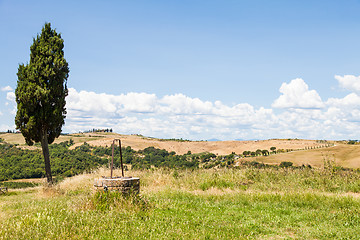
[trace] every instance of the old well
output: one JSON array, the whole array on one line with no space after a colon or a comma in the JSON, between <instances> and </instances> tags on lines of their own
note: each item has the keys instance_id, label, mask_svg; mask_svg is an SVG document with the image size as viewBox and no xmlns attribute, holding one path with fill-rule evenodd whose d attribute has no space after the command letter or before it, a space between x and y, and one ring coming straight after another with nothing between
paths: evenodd
<instances>
[{"instance_id":1,"label":"old well","mask_svg":"<svg viewBox=\"0 0 360 240\"><path fill-rule=\"evenodd\" d=\"M112 156L110 166L110 177L104 176L100 178L94 180L94 186L100 191L116 191L120 192L124 194L139 194L140 190L140 180L138 177L134 177L130 176L126 177L124 175L124 170L122 158L121 140L119 139L114 139L112 145ZM120 155L120 160L121 170L122 176L113 176L114 162L114 153L115 143L117 142L119 143Z\"/></svg>"}]
</instances>

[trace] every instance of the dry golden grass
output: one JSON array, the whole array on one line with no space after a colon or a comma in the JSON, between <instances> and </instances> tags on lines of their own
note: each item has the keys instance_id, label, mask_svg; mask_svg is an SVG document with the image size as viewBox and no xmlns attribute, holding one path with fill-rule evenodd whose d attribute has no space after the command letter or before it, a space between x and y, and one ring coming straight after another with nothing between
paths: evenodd
<instances>
[{"instance_id":1,"label":"dry golden grass","mask_svg":"<svg viewBox=\"0 0 360 240\"><path fill-rule=\"evenodd\" d=\"M46 178L32 178L28 179L17 179L5 181L6 182L28 182L42 184L46 182Z\"/></svg>"},{"instance_id":2,"label":"dry golden grass","mask_svg":"<svg viewBox=\"0 0 360 240\"><path fill-rule=\"evenodd\" d=\"M24 137L20 134L7 133L5 134L1 134L0 137L6 141L7 142L13 144L25 144L25 142Z\"/></svg>"},{"instance_id":3,"label":"dry golden grass","mask_svg":"<svg viewBox=\"0 0 360 240\"><path fill-rule=\"evenodd\" d=\"M184 154L190 151L193 153L209 152L221 155L226 155L235 152L240 154L244 151L255 151L258 149L269 149L274 146L278 149L303 149L307 147L323 146L315 140L305 140L291 139L293 140L281 139L264 140L254 141L197 141L190 142L172 141L164 141L131 135L113 135L106 138L93 140L88 142L90 145L97 146L109 146L112 144L113 138L121 138L123 146L130 146L135 150L141 150L147 147L151 146L169 151L174 151L178 154Z\"/></svg>"},{"instance_id":4,"label":"dry golden grass","mask_svg":"<svg viewBox=\"0 0 360 240\"><path fill-rule=\"evenodd\" d=\"M94 174L80 174L82 175L78 175L68 178L67 178L58 185L60 189L66 193L68 192L81 190L89 190L87 188L91 188L89 187L93 184L94 178ZM86 188L85 189L83 188L86 187Z\"/></svg>"},{"instance_id":5,"label":"dry golden grass","mask_svg":"<svg viewBox=\"0 0 360 240\"><path fill-rule=\"evenodd\" d=\"M239 194L259 194L263 193L270 194L281 194L298 193L299 187L303 193L316 194L323 194L327 196L335 196L340 195L345 197L349 196L359 198L360 194L359 192L346 191L342 190L331 192L323 190L321 184L327 184L332 186L332 183L325 183L319 182L320 186L308 187L301 182L308 176L305 172L310 170L303 172L301 170L271 169L246 169L204 169L192 171L190 170L171 170L167 169L145 170L130 170L125 172L125 177L139 177L141 181L141 187L140 191L142 195L150 195L161 192L174 191L186 192L192 194L202 196L217 196ZM37 194L39 198L52 198L64 195L69 196L73 196L84 195L84 197L75 201L86 202L80 204L89 204L85 196L91 195L95 193L94 180L106 176L110 176L110 170L107 168L101 168L90 174L83 174L67 178L58 184L49 188L44 185L38 187L12 190L16 192L34 190ZM313 169L314 173L318 174L319 178L329 178L321 169ZM258 180L249 180L252 176L254 170L255 176L258 174L264 175ZM121 176L121 169L114 169L113 176ZM287 181L278 181L283 177L288 177ZM74 205L80 205L78 203L74 202ZM292 184L286 185L291 182Z\"/></svg>"},{"instance_id":6,"label":"dry golden grass","mask_svg":"<svg viewBox=\"0 0 360 240\"><path fill-rule=\"evenodd\" d=\"M360 145L339 144L333 147L317 149L303 151L296 151L287 153L272 155L264 157L258 157L253 160L261 162L272 164L278 164L284 161L288 161L292 162L296 165L309 164L316 167L322 167L325 159L328 160L334 160L335 164L339 166L351 168L360 168Z\"/></svg>"},{"instance_id":7,"label":"dry golden grass","mask_svg":"<svg viewBox=\"0 0 360 240\"><path fill-rule=\"evenodd\" d=\"M55 139L54 143L60 143L65 141L69 141L71 139L75 142L76 146L82 145L85 141L86 142L92 141L107 137L107 135L97 134L71 134L67 135L60 135L59 138ZM26 145L25 140L21 133L15 133L17 134L11 133L5 133L7 134L2 134L1 133L0 138L4 139L7 142L13 144L18 144L20 148L33 150L34 149L39 149L39 147L35 146L30 146Z\"/></svg>"}]
</instances>

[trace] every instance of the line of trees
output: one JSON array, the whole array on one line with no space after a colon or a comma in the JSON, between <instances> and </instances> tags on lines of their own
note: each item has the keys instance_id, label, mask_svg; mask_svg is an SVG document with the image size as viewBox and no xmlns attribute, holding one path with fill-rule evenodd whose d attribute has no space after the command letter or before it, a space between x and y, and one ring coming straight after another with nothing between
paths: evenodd
<instances>
[{"instance_id":1,"label":"line of trees","mask_svg":"<svg viewBox=\"0 0 360 240\"><path fill-rule=\"evenodd\" d=\"M93 129L82 132L85 133L92 133L103 132L107 132L105 133L111 132L109 133L113 132L113 129L112 128L100 129L93 128Z\"/></svg>"}]
</instances>

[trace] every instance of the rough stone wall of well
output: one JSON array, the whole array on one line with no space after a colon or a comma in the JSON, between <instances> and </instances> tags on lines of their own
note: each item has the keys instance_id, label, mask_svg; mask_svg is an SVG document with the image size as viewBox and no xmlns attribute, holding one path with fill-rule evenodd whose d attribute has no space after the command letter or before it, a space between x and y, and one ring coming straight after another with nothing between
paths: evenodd
<instances>
[{"instance_id":1,"label":"rough stone wall of well","mask_svg":"<svg viewBox=\"0 0 360 240\"><path fill-rule=\"evenodd\" d=\"M94 184L94 185L98 190L103 191L118 191L124 193L130 193L139 194L140 190L140 179L138 178L116 178L112 179L108 178L102 178L98 179L95 179Z\"/></svg>"}]
</instances>

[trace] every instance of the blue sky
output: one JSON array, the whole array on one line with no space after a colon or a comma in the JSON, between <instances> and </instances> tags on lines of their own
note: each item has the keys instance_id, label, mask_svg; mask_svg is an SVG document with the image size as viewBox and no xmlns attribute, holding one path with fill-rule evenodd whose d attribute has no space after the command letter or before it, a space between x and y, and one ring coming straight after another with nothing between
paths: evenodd
<instances>
[{"instance_id":1,"label":"blue sky","mask_svg":"<svg viewBox=\"0 0 360 240\"><path fill-rule=\"evenodd\" d=\"M28 63L32 39L41 29L45 22L49 22L61 33L65 43L65 56L71 68L67 86L71 89L67 102L68 113L64 132L74 132L95 128L108 127L125 134L137 133L149 136L168 138L207 139L215 138L224 140L235 139L299 138L326 139L360 139L360 129L360 93L360 14L360 1L253 1L60 1L16 1L0 0L0 130L14 129L16 75L18 63Z\"/></svg>"}]
</instances>

